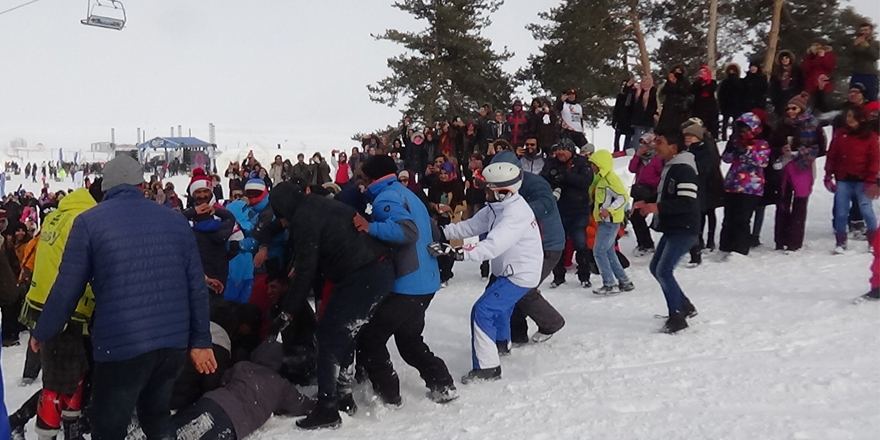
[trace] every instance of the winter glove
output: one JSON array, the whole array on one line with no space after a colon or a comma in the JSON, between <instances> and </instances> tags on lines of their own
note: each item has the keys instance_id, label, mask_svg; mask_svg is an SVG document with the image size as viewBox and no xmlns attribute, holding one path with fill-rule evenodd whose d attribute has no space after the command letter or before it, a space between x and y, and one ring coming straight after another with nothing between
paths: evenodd
<instances>
[{"instance_id":1,"label":"winter glove","mask_svg":"<svg viewBox=\"0 0 880 440\"><path fill-rule=\"evenodd\" d=\"M289 326L291 320L290 316L286 313L282 313L274 319L270 326L267 339L270 342L277 341L278 335L283 331Z\"/></svg>"},{"instance_id":2,"label":"winter glove","mask_svg":"<svg viewBox=\"0 0 880 440\"><path fill-rule=\"evenodd\" d=\"M444 256L448 256L453 258L457 261L464 261L464 251L460 248L455 248L446 243L433 242L428 247L428 252L433 256L437 257Z\"/></svg>"},{"instance_id":3,"label":"winter glove","mask_svg":"<svg viewBox=\"0 0 880 440\"><path fill-rule=\"evenodd\" d=\"M835 193L837 188L836 184L833 179L829 176L826 176L824 180L824 184L827 190L832 193Z\"/></svg>"}]
</instances>

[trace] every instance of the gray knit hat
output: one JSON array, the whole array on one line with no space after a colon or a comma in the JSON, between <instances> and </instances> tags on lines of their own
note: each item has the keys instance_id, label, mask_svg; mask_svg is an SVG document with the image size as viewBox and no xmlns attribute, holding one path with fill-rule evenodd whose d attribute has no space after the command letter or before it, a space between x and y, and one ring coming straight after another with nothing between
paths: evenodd
<instances>
[{"instance_id":1,"label":"gray knit hat","mask_svg":"<svg viewBox=\"0 0 880 440\"><path fill-rule=\"evenodd\" d=\"M144 172L142 167L136 160L129 156L125 155L121 155L108 162L103 169L103 176L102 189L105 192L116 186L124 184L133 185L141 185L144 181Z\"/></svg>"}]
</instances>

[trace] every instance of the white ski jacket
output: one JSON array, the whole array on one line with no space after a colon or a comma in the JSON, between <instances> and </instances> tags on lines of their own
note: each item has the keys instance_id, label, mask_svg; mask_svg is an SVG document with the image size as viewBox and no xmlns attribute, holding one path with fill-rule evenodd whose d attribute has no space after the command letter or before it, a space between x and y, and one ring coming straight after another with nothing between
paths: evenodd
<instances>
[{"instance_id":1,"label":"white ski jacket","mask_svg":"<svg viewBox=\"0 0 880 440\"><path fill-rule=\"evenodd\" d=\"M497 277L508 277L511 282L523 288L533 288L538 286L543 262L543 248L539 229L532 210L528 203L517 193L502 202L487 203L485 208L480 210L473 218L459 223L445 226L442 230L448 239L463 239L488 233L486 238L475 245L464 247L465 260L480 262L490 260L492 273Z\"/></svg>"}]
</instances>

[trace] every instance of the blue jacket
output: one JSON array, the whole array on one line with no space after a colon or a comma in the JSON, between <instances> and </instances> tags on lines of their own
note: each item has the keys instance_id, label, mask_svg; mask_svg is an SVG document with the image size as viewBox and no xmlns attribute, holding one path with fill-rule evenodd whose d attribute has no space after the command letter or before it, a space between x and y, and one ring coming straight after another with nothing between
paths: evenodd
<instances>
[{"instance_id":1,"label":"blue jacket","mask_svg":"<svg viewBox=\"0 0 880 440\"><path fill-rule=\"evenodd\" d=\"M539 175L526 172L523 175L523 182L519 193L528 203L532 209L540 226L544 251L563 251L565 247L565 232L563 228L556 200L553 195L553 190L547 181ZM497 153L491 163L512 163L521 168L520 161L513 152L505 150Z\"/></svg>"},{"instance_id":2,"label":"blue jacket","mask_svg":"<svg viewBox=\"0 0 880 440\"><path fill-rule=\"evenodd\" d=\"M402 185L394 176L375 181L364 193L372 200L372 221L368 233L378 240L391 244L395 247L395 282L392 288L392 292L401 294L414 295L432 294L438 291L440 286L440 279L437 259L428 253L428 247L433 241L432 224L427 210L416 194Z\"/></svg>"},{"instance_id":3,"label":"blue jacket","mask_svg":"<svg viewBox=\"0 0 880 440\"><path fill-rule=\"evenodd\" d=\"M99 362L127 360L157 349L212 348L209 325L208 292L197 246L192 230L184 217L144 198L137 186L119 185L107 192L102 203L78 216L73 224L59 269L58 276L32 335L39 341L45 341L58 334L68 321L87 283L91 283L95 298L93 329L94 359Z\"/></svg>"}]
</instances>

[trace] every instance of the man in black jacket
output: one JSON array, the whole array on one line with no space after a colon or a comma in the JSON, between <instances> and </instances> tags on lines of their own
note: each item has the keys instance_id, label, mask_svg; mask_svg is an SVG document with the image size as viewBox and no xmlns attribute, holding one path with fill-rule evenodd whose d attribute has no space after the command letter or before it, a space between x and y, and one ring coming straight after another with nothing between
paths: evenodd
<instances>
[{"instance_id":1,"label":"man in black jacket","mask_svg":"<svg viewBox=\"0 0 880 440\"><path fill-rule=\"evenodd\" d=\"M591 287L590 276L590 267L592 259L591 251L587 248L586 231L591 213L589 189L593 179L592 169L586 158L576 154L574 142L566 138L562 138L556 146L554 158L548 159L541 174L550 184L558 201L558 207L567 239L572 239L576 255L576 260L578 265L577 274L582 287L586 288ZM564 283L566 270L561 259L553 271L554 279L550 286L555 288Z\"/></svg>"},{"instance_id":2,"label":"man in black jacket","mask_svg":"<svg viewBox=\"0 0 880 440\"><path fill-rule=\"evenodd\" d=\"M686 150L681 134L677 130L663 129L655 132L655 148L658 154L665 162L657 203L636 202L632 209L639 209L643 215L654 214L654 229L664 234L660 241L650 264L650 271L660 285L667 302L669 317L661 332L672 334L688 327L686 317L696 316L696 310L684 294L673 274L675 267L681 258L687 253L697 240L700 224L697 171L693 155Z\"/></svg>"},{"instance_id":3,"label":"man in black jacket","mask_svg":"<svg viewBox=\"0 0 880 440\"><path fill-rule=\"evenodd\" d=\"M291 182L283 182L273 189L270 199L274 213L288 226L294 254L293 275L287 295L282 301L283 312L272 326L274 334L304 307L316 276L322 276L333 283L333 289L316 332L318 351L317 365L318 401L315 409L304 419L297 422L298 426L304 429L335 427L342 423L338 413L340 398L351 403L350 393L341 396L337 389L337 380L342 369L352 364L356 338L362 326L368 322L378 305L390 292L395 276L390 247L369 235L360 233L351 222L357 212L349 206L314 194L305 194L303 187Z\"/></svg>"}]
</instances>

